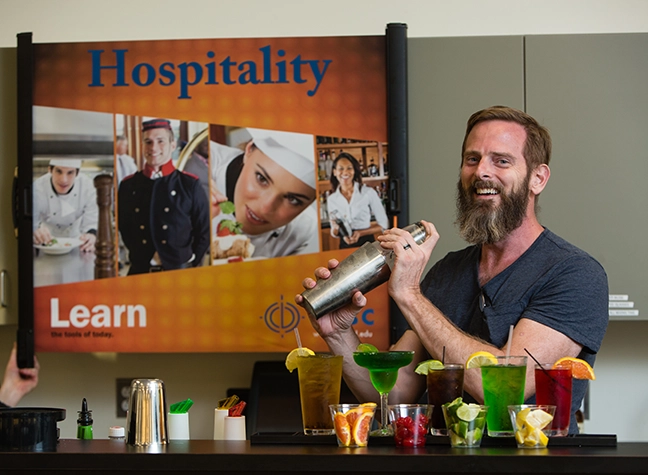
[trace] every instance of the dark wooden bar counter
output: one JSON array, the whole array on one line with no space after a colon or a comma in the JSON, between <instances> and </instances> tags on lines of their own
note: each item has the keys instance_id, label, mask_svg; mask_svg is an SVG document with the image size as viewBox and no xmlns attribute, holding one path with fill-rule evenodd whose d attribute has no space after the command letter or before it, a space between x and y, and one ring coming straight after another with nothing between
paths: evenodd
<instances>
[{"instance_id":1,"label":"dark wooden bar counter","mask_svg":"<svg viewBox=\"0 0 648 475\"><path fill-rule=\"evenodd\" d=\"M92 473L97 475L134 473L247 474L331 473L369 473L373 474L420 473L449 474L477 473L510 474L558 474L562 473L593 474L635 474L648 472L648 443L620 443L615 447L561 447L529 450L504 447L484 447L477 449L456 449L438 445L417 449L399 449L388 446L381 446L353 449L324 445L251 445L249 441L218 441L206 440L172 441L163 449L163 453L148 453L144 450L110 440L61 440L56 452L26 453L0 452L0 474L35 473L69 474Z\"/></svg>"}]
</instances>

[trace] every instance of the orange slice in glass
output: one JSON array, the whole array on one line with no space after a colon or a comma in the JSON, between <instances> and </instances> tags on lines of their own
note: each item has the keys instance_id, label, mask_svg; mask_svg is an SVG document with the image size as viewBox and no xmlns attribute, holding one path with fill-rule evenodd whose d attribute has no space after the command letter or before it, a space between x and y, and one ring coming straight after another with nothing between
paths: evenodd
<instances>
[{"instance_id":1,"label":"orange slice in glass","mask_svg":"<svg viewBox=\"0 0 648 475\"><path fill-rule=\"evenodd\" d=\"M364 412L358 417L353 426L352 431L352 436L357 446L362 447L367 446L370 431L371 427L371 422L373 418L373 414L370 412Z\"/></svg>"},{"instance_id":2,"label":"orange slice in glass","mask_svg":"<svg viewBox=\"0 0 648 475\"><path fill-rule=\"evenodd\" d=\"M348 422L345 414L341 412L337 412L334 417L334 421L335 431L338 438L343 446L348 446L351 441L351 428Z\"/></svg>"}]
</instances>

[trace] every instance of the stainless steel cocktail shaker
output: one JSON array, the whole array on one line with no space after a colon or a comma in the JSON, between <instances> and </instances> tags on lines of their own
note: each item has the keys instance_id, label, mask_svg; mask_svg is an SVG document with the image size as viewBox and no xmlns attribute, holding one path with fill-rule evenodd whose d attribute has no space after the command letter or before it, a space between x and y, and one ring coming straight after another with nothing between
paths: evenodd
<instances>
[{"instance_id":1,"label":"stainless steel cocktail shaker","mask_svg":"<svg viewBox=\"0 0 648 475\"><path fill-rule=\"evenodd\" d=\"M310 314L318 318L349 303L354 293L359 290L364 294L388 280L391 274L394 258L393 251L386 251L377 241L365 244L341 262L338 267L332 270L330 279L320 280L314 288L305 290L301 295L304 299L304 306ZM428 235L422 223L418 222L403 228L412 235L417 244L423 243Z\"/></svg>"},{"instance_id":2,"label":"stainless steel cocktail shaker","mask_svg":"<svg viewBox=\"0 0 648 475\"><path fill-rule=\"evenodd\" d=\"M165 390L163 381L158 379L136 379L131 382L127 416L127 444L131 445L155 448L168 444L167 414Z\"/></svg>"}]
</instances>

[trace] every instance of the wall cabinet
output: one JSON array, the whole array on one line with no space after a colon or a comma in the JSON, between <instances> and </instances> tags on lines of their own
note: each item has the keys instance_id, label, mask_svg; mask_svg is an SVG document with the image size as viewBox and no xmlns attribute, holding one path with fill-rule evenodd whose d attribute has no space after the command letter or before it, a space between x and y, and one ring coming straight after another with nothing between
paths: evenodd
<instances>
[{"instance_id":1,"label":"wall cabinet","mask_svg":"<svg viewBox=\"0 0 648 475\"><path fill-rule=\"evenodd\" d=\"M16 324L18 319L18 270L17 257L18 251L12 216L12 185L15 169L17 165L17 132L16 119L17 115L16 92L16 48L0 48L0 195L0 207L3 211L0 215L0 324Z\"/></svg>"},{"instance_id":2,"label":"wall cabinet","mask_svg":"<svg viewBox=\"0 0 648 475\"><path fill-rule=\"evenodd\" d=\"M648 153L648 38L648 34L607 34L603 35L571 35L531 36L526 38L526 110L549 127L553 140L552 177L540 200L542 223L593 255L604 267L608 275L610 293L629 297L626 302L612 305L632 305L632 307L612 308L611 320L648 320L648 297L645 290L648 279L648 250L645 245L645 238L648 234Z\"/></svg>"}]
</instances>

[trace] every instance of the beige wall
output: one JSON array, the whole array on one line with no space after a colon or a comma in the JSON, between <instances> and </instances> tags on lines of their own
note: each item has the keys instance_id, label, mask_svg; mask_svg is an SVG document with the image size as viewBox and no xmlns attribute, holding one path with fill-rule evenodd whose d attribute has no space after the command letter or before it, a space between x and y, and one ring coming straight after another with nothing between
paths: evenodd
<instances>
[{"instance_id":1,"label":"beige wall","mask_svg":"<svg viewBox=\"0 0 648 475\"><path fill-rule=\"evenodd\" d=\"M329 0L325 2L312 0L158 0L154 3L142 0L15 0L0 0L0 46L16 46L15 33L32 31L36 42L135 39L304 36L339 35L367 35L382 34L387 23L407 23L409 37L507 35L514 34L648 32L648 2L641 0L421 0Z\"/></svg>"},{"instance_id":2,"label":"beige wall","mask_svg":"<svg viewBox=\"0 0 648 475\"><path fill-rule=\"evenodd\" d=\"M565 33L648 32L648 2L625 0L546 0L542 2L521 0L477 1L455 0L406 0L399 2L384 0L331 0L327 2L304 0L202 0L168 1L116 0L109 2L90 0L0 0L0 47L15 48L17 33L31 31L35 42L53 42L99 40L219 37L255 37L383 34L386 23L407 22L409 37L509 35ZM109 355L71 354L39 354L42 369L40 387L22 401L22 405L37 405L67 408L67 419L59 425L64 438L75 437L76 415L83 397L87 398L93 411L96 437L106 437L108 426L126 422L115 417L115 379L126 377L158 377L165 381L170 402L192 397L196 402L190 413L193 438L210 438L212 431L212 411L216 401L224 396L227 387L248 387L253 362L258 359L283 359L284 354L239 354ZM624 382L645 373L645 338L648 322L612 323L597 362L596 391L613 391ZM647 424L638 429L632 418L621 420L609 409L601 408L600 414L585 428L597 433L617 433L620 440L648 440ZM0 364L4 363L15 335L16 326L0 326ZM13 169L15 157L2 155L0 162L4 174ZM1 123L2 131L15 128L13 124ZM417 189L411 189L411 196L417 197Z\"/></svg>"}]
</instances>

